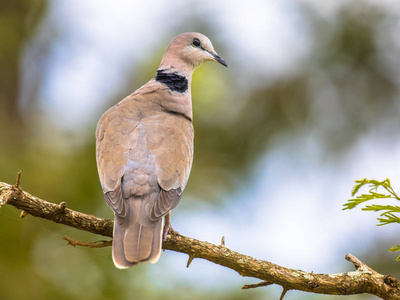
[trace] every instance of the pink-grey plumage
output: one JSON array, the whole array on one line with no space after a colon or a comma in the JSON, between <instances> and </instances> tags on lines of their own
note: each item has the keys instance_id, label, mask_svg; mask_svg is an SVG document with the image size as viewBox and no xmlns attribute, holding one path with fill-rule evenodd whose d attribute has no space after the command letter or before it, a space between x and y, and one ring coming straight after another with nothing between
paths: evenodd
<instances>
[{"instance_id":1,"label":"pink-grey plumage","mask_svg":"<svg viewBox=\"0 0 400 300\"><path fill-rule=\"evenodd\" d=\"M216 54L211 43L207 37L201 34L192 32L178 35L169 45L158 69L156 77L104 113L98 124L96 134L96 156L98 171L106 202L115 212L112 254L115 265L119 268L128 268L140 262L156 262L160 256L164 229L166 234L170 226L169 221L169 213L178 203L188 180L193 158L193 141L194 133L192 121L191 85L192 73L199 64L209 60L216 61L226 66L226 62Z\"/></svg>"}]
</instances>

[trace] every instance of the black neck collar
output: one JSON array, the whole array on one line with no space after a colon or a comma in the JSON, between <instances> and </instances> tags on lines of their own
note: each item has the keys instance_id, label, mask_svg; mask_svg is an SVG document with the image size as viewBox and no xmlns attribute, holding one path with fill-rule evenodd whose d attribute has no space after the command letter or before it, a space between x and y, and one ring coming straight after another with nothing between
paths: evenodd
<instances>
[{"instance_id":1,"label":"black neck collar","mask_svg":"<svg viewBox=\"0 0 400 300\"><path fill-rule=\"evenodd\" d=\"M172 91L178 92L181 93L185 93L188 89L188 81L186 77L175 72L171 73L169 73L164 70L158 70L156 75L155 80L168 86L168 88Z\"/></svg>"}]
</instances>

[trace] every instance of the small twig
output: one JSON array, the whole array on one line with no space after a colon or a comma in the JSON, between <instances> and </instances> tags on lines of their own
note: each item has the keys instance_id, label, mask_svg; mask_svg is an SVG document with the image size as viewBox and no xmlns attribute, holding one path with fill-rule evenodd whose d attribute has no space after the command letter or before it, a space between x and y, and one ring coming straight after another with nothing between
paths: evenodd
<instances>
[{"instance_id":1,"label":"small twig","mask_svg":"<svg viewBox=\"0 0 400 300\"><path fill-rule=\"evenodd\" d=\"M62 238L68 242L67 246L68 245L70 245L74 247L77 246L79 246L91 248L100 248L107 247L112 245L112 241L107 241L103 240L94 242L88 242L90 243L74 240L66 236L65 236Z\"/></svg>"},{"instance_id":2,"label":"small twig","mask_svg":"<svg viewBox=\"0 0 400 300\"><path fill-rule=\"evenodd\" d=\"M242 287L242 289L248 289L260 287L272 285L273 283L267 281L263 281L261 282L260 282L256 284L244 284Z\"/></svg>"}]
</instances>

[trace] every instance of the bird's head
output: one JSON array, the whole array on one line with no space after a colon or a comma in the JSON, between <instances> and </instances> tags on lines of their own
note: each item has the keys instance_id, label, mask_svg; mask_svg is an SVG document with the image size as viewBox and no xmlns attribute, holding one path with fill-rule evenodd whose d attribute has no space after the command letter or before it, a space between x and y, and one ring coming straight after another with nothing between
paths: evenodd
<instances>
[{"instance_id":1,"label":"bird's head","mask_svg":"<svg viewBox=\"0 0 400 300\"><path fill-rule=\"evenodd\" d=\"M204 35L199 33L193 32L183 33L174 38L169 45L164 55L161 65L169 65L174 66L180 62L182 62L193 69L194 69L202 63L206 61L213 61L218 62L227 68L227 62L216 53L210 40Z\"/></svg>"}]
</instances>

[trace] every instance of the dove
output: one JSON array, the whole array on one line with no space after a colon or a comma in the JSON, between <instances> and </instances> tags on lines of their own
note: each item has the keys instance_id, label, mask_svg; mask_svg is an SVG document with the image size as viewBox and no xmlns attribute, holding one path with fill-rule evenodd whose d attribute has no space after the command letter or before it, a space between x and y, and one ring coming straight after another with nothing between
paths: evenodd
<instances>
[{"instance_id":1,"label":"dove","mask_svg":"<svg viewBox=\"0 0 400 300\"><path fill-rule=\"evenodd\" d=\"M227 63L215 51L211 42L205 35L193 32L179 34L168 45L154 78L105 112L98 122L96 133L96 157L98 172L106 203L113 209L115 215L113 232L112 255L115 266L121 269L128 268L141 262L156 263L161 255L162 243L171 227L170 212L179 202L188 180L192 165L194 135L191 92L192 75L197 66L206 61L215 61L227 67Z\"/></svg>"}]
</instances>

